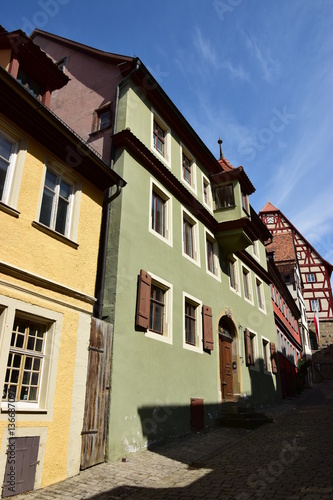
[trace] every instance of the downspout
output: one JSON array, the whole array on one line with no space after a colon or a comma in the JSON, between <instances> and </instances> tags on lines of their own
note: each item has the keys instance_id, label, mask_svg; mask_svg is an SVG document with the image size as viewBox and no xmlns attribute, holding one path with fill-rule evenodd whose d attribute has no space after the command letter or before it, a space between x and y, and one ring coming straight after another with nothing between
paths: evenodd
<instances>
[{"instance_id":1,"label":"downspout","mask_svg":"<svg viewBox=\"0 0 333 500\"><path fill-rule=\"evenodd\" d=\"M95 318L102 319L102 314L104 299L105 278L106 272L106 264L110 218L110 204L121 194L122 188L126 185L126 181L119 181L116 187L116 192L111 195L111 187L106 191L104 197L102 213L100 244L100 248L98 260L98 267L95 291L96 301L94 305L93 315ZM115 107L113 125L112 135L114 135L116 131L116 126L118 114L120 87L122 85L131 78L132 74L139 69L141 62L137 57L135 68L117 85L115 103ZM113 169L114 157L113 144L111 147L111 156L110 161L111 169Z\"/></svg>"}]
</instances>

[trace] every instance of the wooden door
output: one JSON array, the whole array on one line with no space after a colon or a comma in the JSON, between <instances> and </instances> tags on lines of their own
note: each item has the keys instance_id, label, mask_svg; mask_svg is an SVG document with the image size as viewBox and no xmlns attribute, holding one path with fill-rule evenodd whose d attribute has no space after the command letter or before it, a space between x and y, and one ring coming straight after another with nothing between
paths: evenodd
<instances>
[{"instance_id":1,"label":"wooden door","mask_svg":"<svg viewBox=\"0 0 333 500\"><path fill-rule=\"evenodd\" d=\"M38 459L39 441L39 436L30 436L26 437L10 437L7 453L7 459L3 486L2 489L2 497L5 498L27 492L33 490L35 481L36 467L39 463Z\"/></svg>"},{"instance_id":2,"label":"wooden door","mask_svg":"<svg viewBox=\"0 0 333 500\"><path fill-rule=\"evenodd\" d=\"M232 356L232 339L220 337L220 374L222 393L222 400L233 400L233 379Z\"/></svg>"},{"instance_id":3,"label":"wooden door","mask_svg":"<svg viewBox=\"0 0 333 500\"><path fill-rule=\"evenodd\" d=\"M107 435L107 428L109 401L110 375L113 325L92 317L89 352L87 380L86 389L85 409L82 436L81 463L81 470L97 464L105 461L105 450Z\"/></svg>"}]
</instances>

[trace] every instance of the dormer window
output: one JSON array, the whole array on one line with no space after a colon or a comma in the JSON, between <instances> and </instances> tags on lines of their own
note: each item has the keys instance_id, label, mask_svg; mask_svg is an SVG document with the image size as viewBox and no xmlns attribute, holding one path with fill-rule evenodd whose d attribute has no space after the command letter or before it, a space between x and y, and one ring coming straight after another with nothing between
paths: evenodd
<instances>
[{"instance_id":1,"label":"dormer window","mask_svg":"<svg viewBox=\"0 0 333 500\"><path fill-rule=\"evenodd\" d=\"M226 208L235 206L234 195L233 185L232 184L217 188L215 191L215 208L218 209Z\"/></svg>"},{"instance_id":2,"label":"dormer window","mask_svg":"<svg viewBox=\"0 0 333 500\"><path fill-rule=\"evenodd\" d=\"M33 95L40 100L42 99L43 90L42 90L40 86L23 71L21 67L19 67L17 77L17 79L21 84L23 86Z\"/></svg>"}]
</instances>

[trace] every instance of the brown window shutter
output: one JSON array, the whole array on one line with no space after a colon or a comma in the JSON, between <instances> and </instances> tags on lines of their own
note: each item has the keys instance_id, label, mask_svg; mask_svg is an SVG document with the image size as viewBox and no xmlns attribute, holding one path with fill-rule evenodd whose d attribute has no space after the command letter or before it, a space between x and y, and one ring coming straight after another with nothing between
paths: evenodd
<instances>
[{"instance_id":1,"label":"brown window shutter","mask_svg":"<svg viewBox=\"0 0 333 500\"><path fill-rule=\"evenodd\" d=\"M214 346L213 332L212 321L212 310L211 308L207 306L203 306L202 314L203 314L203 344L204 349L209 350L213 350Z\"/></svg>"},{"instance_id":2,"label":"brown window shutter","mask_svg":"<svg viewBox=\"0 0 333 500\"><path fill-rule=\"evenodd\" d=\"M151 280L151 276L144 270L140 270L140 274L138 280L138 294L137 299L136 322L136 326L145 329L149 329L150 300Z\"/></svg>"},{"instance_id":3,"label":"brown window shutter","mask_svg":"<svg viewBox=\"0 0 333 500\"><path fill-rule=\"evenodd\" d=\"M253 364L252 359L251 339L250 333L248 328L246 328L245 331L245 350L246 362L246 366L249 366Z\"/></svg>"},{"instance_id":4,"label":"brown window shutter","mask_svg":"<svg viewBox=\"0 0 333 500\"><path fill-rule=\"evenodd\" d=\"M272 372L273 374L277 374L278 372L276 354L276 348L275 343L272 343L271 341L270 346L271 357L272 367Z\"/></svg>"}]
</instances>

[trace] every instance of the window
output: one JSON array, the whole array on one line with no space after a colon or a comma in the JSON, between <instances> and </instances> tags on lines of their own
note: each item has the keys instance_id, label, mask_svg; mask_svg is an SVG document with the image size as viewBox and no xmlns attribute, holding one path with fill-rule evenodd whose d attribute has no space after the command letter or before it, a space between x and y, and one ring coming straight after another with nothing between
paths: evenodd
<instances>
[{"instance_id":1,"label":"window","mask_svg":"<svg viewBox=\"0 0 333 500\"><path fill-rule=\"evenodd\" d=\"M256 278L256 286L257 294L258 306L261 310L265 311L264 293L263 284L260 280Z\"/></svg>"},{"instance_id":2,"label":"window","mask_svg":"<svg viewBox=\"0 0 333 500\"><path fill-rule=\"evenodd\" d=\"M217 279L220 280L219 260L218 255L218 245L214 238L212 234L205 230L206 240L206 268L207 272Z\"/></svg>"},{"instance_id":3,"label":"window","mask_svg":"<svg viewBox=\"0 0 333 500\"><path fill-rule=\"evenodd\" d=\"M315 282L316 280L315 274L311 273L306 275L307 282Z\"/></svg>"},{"instance_id":4,"label":"window","mask_svg":"<svg viewBox=\"0 0 333 500\"><path fill-rule=\"evenodd\" d=\"M245 349L246 361L246 366L253 366L255 365L256 357L256 335L254 332L250 332L248 328L246 328L244 332Z\"/></svg>"},{"instance_id":5,"label":"window","mask_svg":"<svg viewBox=\"0 0 333 500\"><path fill-rule=\"evenodd\" d=\"M243 282L244 296L247 300L252 301L251 285L250 280L250 274L249 270L243 267L242 272L243 278Z\"/></svg>"},{"instance_id":6,"label":"window","mask_svg":"<svg viewBox=\"0 0 333 500\"><path fill-rule=\"evenodd\" d=\"M191 161L183 152L182 157L182 164L183 178L190 186L192 183L192 166Z\"/></svg>"},{"instance_id":7,"label":"window","mask_svg":"<svg viewBox=\"0 0 333 500\"><path fill-rule=\"evenodd\" d=\"M165 131L160 127L158 123L154 120L153 137L153 144L155 149L164 157L165 147Z\"/></svg>"},{"instance_id":8,"label":"window","mask_svg":"<svg viewBox=\"0 0 333 500\"><path fill-rule=\"evenodd\" d=\"M20 66L18 70L17 79L21 85L25 87L34 97L40 100L42 100L42 95L44 91L37 83L24 72Z\"/></svg>"},{"instance_id":9,"label":"window","mask_svg":"<svg viewBox=\"0 0 333 500\"><path fill-rule=\"evenodd\" d=\"M212 201L211 188L209 180L202 174L203 176L203 184L202 182L203 190L203 199L204 205L210 209L211 211L212 207Z\"/></svg>"},{"instance_id":10,"label":"window","mask_svg":"<svg viewBox=\"0 0 333 500\"><path fill-rule=\"evenodd\" d=\"M66 57L65 57L61 59L56 62L56 66L57 65L59 70L63 72L64 72L66 65Z\"/></svg>"},{"instance_id":11,"label":"window","mask_svg":"<svg viewBox=\"0 0 333 500\"><path fill-rule=\"evenodd\" d=\"M229 278L230 288L234 291L240 293L239 280L238 267L237 260L231 257L228 261L229 271Z\"/></svg>"},{"instance_id":12,"label":"window","mask_svg":"<svg viewBox=\"0 0 333 500\"><path fill-rule=\"evenodd\" d=\"M269 341L263 338L262 339L262 345L263 357L264 371L269 371L271 370L270 359L270 345Z\"/></svg>"},{"instance_id":13,"label":"window","mask_svg":"<svg viewBox=\"0 0 333 500\"><path fill-rule=\"evenodd\" d=\"M152 192L152 215L151 213L152 220L152 229L158 233L165 238L165 207L166 203L164 199L162 199L156 192Z\"/></svg>"},{"instance_id":14,"label":"window","mask_svg":"<svg viewBox=\"0 0 333 500\"><path fill-rule=\"evenodd\" d=\"M167 243L172 247L172 199L170 195L164 188L151 178L150 181L150 206L149 229L150 232Z\"/></svg>"},{"instance_id":15,"label":"window","mask_svg":"<svg viewBox=\"0 0 333 500\"><path fill-rule=\"evenodd\" d=\"M182 235L183 241L183 256L189 258L193 261L198 265L200 265L199 246L198 224L196 220L188 213L182 208L183 222L183 231Z\"/></svg>"},{"instance_id":16,"label":"window","mask_svg":"<svg viewBox=\"0 0 333 500\"><path fill-rule=\"evenodd\" d=\"M0 200L5 202L8 198L8 194L12 172L14 167L15 155L17 147L15 142L10 140L6 137L1 134L0 137Z\"/></svg>"},{"instance_id":17,"label":"window","mask_svg":"<svg viewBox=\"0 0 333 500\"><path fill-rule=\"evenodd\" d=\"M161 278L145 271L141 269L138 281L136 317L135 323L137 328L141 330L145 330L145 336L157 340L167 343L172 344L172 285Z\"/></svg>"},{"instance_id":18,"label":"window","mask_svg":"<svg viewBox=\"0 0 333 500\"><path fill-rule=\"evenodd\" d=\"M230 185L224 186L216 189L215 192L215 205L216 209L220 209L224 208L233 207L235 206L234 195L233 185L231 183Z\"/></svg>"},{"instance_id":19,"label":"window","mask_svg":"<svg viewBox=\"0 0 333 500\"><path fill-rule=\"evenodd\" d=\"M320 304L319 299L313 299L309 302L311 302L311 311L315 312L320 311Z\"/></svg>"},{"instance_id":20,"label":"window","mask_svg":"<svg viewBox=\"0 0 333 500\"><path fill-rule=\"evenodd\" d=\"M181 178L183 182L195 192L196 192L196 184L197 186L196 177L196 167L195 160L191 154L182 146L181 147Z\"/></svg>"},{"instance_id":21,"label":"window","mask_svg":"<svg viewBox=\"0 0 333 500\"><path fill-rule=\"evenodd\" d=\"M163 335L164 329L164 316L165 300L164 296L166 291L156 285L152 284L151 286L150 307L150 313L149 330L159 334Z\"/></svg>"},{"instance_id":22,"label":"window","mask_svg":"<svg viewBox=\"0 0 333 500\"><path fill-rule=\"evenodd\" d=\"M183 294L184 306L184 338L183 347L189 350L197 352L203 352L202 337L202 319L201 315L202 303L195 298L187 294Z\"/></svg>"},{"instance_id":23,"label":"window","mask_svg":"<svg viewBox=\"0 0 333 500\"><path fill-rule=\"evenodd\" d=\"M14 399L17 401L24 401L37 404L39 396L47 332L47 327L45 324L34 322L16 316L12 332L3 394L3 401L8 401L8 399Z\"/></svg>"},{"instance_id":24,"label":"window","mask_svg":"<svg viewBox=\"0 0 333 500\"><path fill-rule=\"evenodd\" d=\"M270 224L274 224L274 216L268 216L267 219L267 223Z\"/></svg>"},{"instance_id":25,"label":"window","mask_svg":"<svg viewBox=\"0 0 333 500\"><path fill-rule=\"evenodd\" d=\"M247 214L249 214L250 210L249 209L249 204L248 195L244 194L242 190L241 194L242 198L242 207Z\"/></svg>"},{"instance_id":26,"label":"window","mask_svg":"<svg viewBox=\"0 0 333 500\"><path fill-rule=\"evenodd\" d=\"M259 240L256 240L253 242L252 249L253 254L258 260L260 255L259 252Z\"/></svg>"},{"instance_id":27,"label":"window","mask_svg":"<svg viewBox=\"0 0 333 500\"><path fill-rule=\"evenodd\" d=\"M69 236L71 217L71 209L73 193L73 185L64 180L60 175L56 174L47 167L45 178L43 194L39 218L40 223L65 236Z\"/></svg>"},{"instance_id":28,"label":"window","mask_svg":"<svg viewBox=\"0 0 333 500\"><path fill-rule=\"evenodd\" d=\"M108 103L102 106L94 111L93 115L92 132L92 133L96 132L101 131L111 126L111 105L112 104Z\"/></svg>"}]
</instances>

